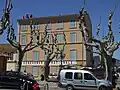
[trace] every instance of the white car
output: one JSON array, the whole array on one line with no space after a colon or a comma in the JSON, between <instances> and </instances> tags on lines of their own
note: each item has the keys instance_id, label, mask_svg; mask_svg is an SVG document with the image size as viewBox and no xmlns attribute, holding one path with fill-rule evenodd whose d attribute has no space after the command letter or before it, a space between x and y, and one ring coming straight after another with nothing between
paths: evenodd
<instances>
[{"instance_id":1,"label":"white car","mask_svg":"<svg viewBox=\"0 0 120 90\"><path fill-rule=\"evenodd\" d=\"M52 73L47 77L50 79L57 79L57 74L56 73Z\"/></svg>"},{"instance_id":2,"label":"white car","mask_svg":"<svg viewBox=\"0 0 120 90\"><path fill-rule=\"evenodd\" d=\"M106 80L101 80L96 78L91 72L84 70L76 70L64 69L66 70L61 70L60 73L59 83L58 86L65 88L67 89L65 90L83 89L81 90L111 90L112 88L112 83L110 81Z\"/></svg>"}]
</instances>

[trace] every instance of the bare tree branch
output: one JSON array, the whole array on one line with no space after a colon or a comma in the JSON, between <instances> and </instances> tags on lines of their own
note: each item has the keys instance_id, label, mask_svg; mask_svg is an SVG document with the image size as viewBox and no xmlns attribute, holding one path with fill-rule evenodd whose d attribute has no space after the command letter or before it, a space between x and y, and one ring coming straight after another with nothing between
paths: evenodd
<instances>
[{"instance_id":1,"label":"bare tree branch","mask_svg":"<svg viewBox=\"0 0 120 90\"><path fill-rule=\"evenodd\" d=\"M100 22L97 26L96 33L97 38L98 37L100 29L101 21L101 15L100 18Z\"/></svg>"},{"instance_id":2,"label":"bare tree branch","mask_svg":"<svg viewBox=\"0 0 120 90\"><path fill-rule=\"evenodd\" d=\"M112 31L111 27L112 21L113 20L111 20L114 14L116 8L116 4L115 6L111 12L109 13L108 18L108 30L111 31Z\"/></svg>"},{"instance_id":3,"label":"bare tree branch","mask_svg":"<svg viewBox=\"0 0 120 90\"><path fill-rule=\"evenodd\" d=\"M108 16L108 34L105 36L101 38L103 39L99 40L98 40L94 38L90 38L88 39L92 42L87 42L88 40L86 35L88 34L86 34L87 32L85 23L83 10L82 9L80 14L79 21L79 27L81 31L83 39L84 44L87 50L88 51L93 52L91 53L96 53L100 55L101 55L102 59L104 59L100 61L102 62L104 60L105 63L104 63L106 71L106 75L105 79L110 80L108 81L112 81L112 58L114 51L116 51L118 48L120 44L120 41L116 43L114 41L114 37L113 32L111 27L112 25L112 18L114 14L116 6L116 4L113 10L113 11L110 12ZM90 48L91 47L89 46L94 47L98 50L98 52L90 50L88 50ZM99 30L100 24L98 24L97 29L96 36L98 36L99 32L100 28Z\"/></svg>"},{"instance_id":4,"label":"bare tree branch","mask_svg":"<svg viewBox=\"0 0 120 90\"><path fill-rule=\"evenodd\" d=\"M97 53L95 54L101 55L101 53L100 52L96 52L90 49L85 49L88 51L92 53Z\"/></svg>"},{"instance_id":5,"label":"bare tree branch","mask_svg":"<svg viewBox=\"0 0 120 90\"><path fill-rule=\"evenodd\" d=\"M41 42L37 42L37 44L23 50L26 51L24 52L29 51L39 46L42 47L46 39L48 31L47 33L47 27L45 28L44 37ZM31 42L33 40L29 41ZM31 43L28 44L30 45Z\"/></svg>"},{"instance_id":6,"label":"bare tree branch","mask_svg":"<svg viewBox=\"0 0 120 90\"><path fill-rule=\"evenodd\" d=\"M10 1L6 0L5 7L3 11L2 16L0 22L0 36L6 28L10 25L10 12L13 7L11 1L11 0Z\"/></svg>"},{"instance_id":7,"label":"bare tree branch","mask_svg":"<svg viewBox=\"0 0 120 90\"><path fill-rule=\"evenodd\" d=\"M16 40L13 27L11 26L13 25L9 25L8 29L7 38L8 42L14 47L18 49L20 49L20 45Z\"/></svg>"},{"instance_id":8,"label":"bare tree branch","mask_svg":"<svg viewBox=\"0 0 120 90\"><path fill-rule=\"evenodd\" d=\"M33 25L33 21L31 21L30 24L30 33L31 31L30 35L31 33L30 38L31 38L28 44L25 46L24 50L25 52L27 48L32 46L33 42L33 38L35 33L35 27ZM29 50L28 49L28 51L29 51Z\"/></svg>"}]
</instances>

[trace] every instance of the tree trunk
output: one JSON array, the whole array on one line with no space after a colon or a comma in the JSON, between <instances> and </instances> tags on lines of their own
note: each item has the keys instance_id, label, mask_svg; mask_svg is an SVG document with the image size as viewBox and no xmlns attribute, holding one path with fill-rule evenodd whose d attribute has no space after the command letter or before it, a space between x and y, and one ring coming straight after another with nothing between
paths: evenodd
<instances>
[{"instance_id":1,"label":"tree trunk","mask_svg":"<svg viewBox=\"0 0 120 90\"><path fill-rule=\"evenodd\" d=\"M19 57L18 66L18 70L16 71L20 72L21 71L22 61L24 56L24 52L20 52L19 50Z\"/></svg>"},{"instance_id":2,"label":"tree trunk","mask_svg":"<svg viewBox=\"0 0 120 90\"><path fill-rule=\"evenodd\" d=\"M104 59L104 64L105 68L104 66L105 72L105 80L109 79L108 78L108 68L107 59L106 58L102 58Z\"/></svg>"},{"instance_id":3,"label":"tree trunk","mask_svg":"<svg viewBox=\"0 0 120 90\"><path fill-rule=\"evenodd\" d=\"M49 64L48 61L45 61L44 71L44 75L45 81L47 81L50 70Z\"/></svg>"},{"instance_id":4,"label":"tree trunk","mask_svg":"<svg viewBox=\"0 0 120 90\"><path fill-rule=\"evenodd\" d=\"M107 62L108 72L108 76L107 80L111 81L112 83L112 65L113 67L112 62L112 56L107 56L106 60L107 58Z\"/></svg>"},{"instance_id":5,"label":"tree trunk","mask_svg":"<svg viewBox=\"0 0 120 90\"><path fill-rule=\"evenodd\" d=\"M106 74L105 72L106 76L105 74L105 79L111 81L112 83L112 56L106 55L105 58L105 66Z\"/></svg>"}]
</instances>

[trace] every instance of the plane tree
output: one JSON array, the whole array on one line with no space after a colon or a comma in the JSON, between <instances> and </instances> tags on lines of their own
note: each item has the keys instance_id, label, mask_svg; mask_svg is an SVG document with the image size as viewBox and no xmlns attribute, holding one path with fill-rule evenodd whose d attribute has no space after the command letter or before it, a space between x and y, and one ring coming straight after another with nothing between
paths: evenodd
<instances>
[{"instance_id":1,"label":"plane tree","mask_svg":"<svg viewBox=\"0 0 120 90\"><path fill-rule=\"evenodd\" d=\"M10 23L10 12L12 9L13 8L11 0L6 0L5 3L5 7L4 7L2 15L0 21L0 36L6 28L7 28Z\"/></svg>"},{"instance_id":2,"label":"plane tree","mask_svg":"<svg viewBox=\"0 0 120 90\"><path fill-rule=\"evenodd\" d=\"M84 10L84 8L83 6L79 13L79 27L82 34L83 40L86 50L90 51L91 53L95 53L99 55L100 55L101 59L101 62L104 62L104 66L106 67L104 67L106 72L105 73L105 79L111 81L112 83L112 65L113 67L112 59L114 52L119 48L120 42L120 41L116 42L115 43L114 36L112 28L112 16L113 18L115 8L109 13L108 18L108 33L106 35L101 37L102 38L97 38L99 34L100 28L101 23L100 22L97 26L96 32L96 36L89 36L91 35L87 32L89 32L87 27L86 24L85 19L86 21L86 17L85 17L87 13L86 12L88 11ZM92 49L88 49L91 47L92 47Z\"/></svg>"},{"instance_id":3,"label":"plane tree","mask_svg":"<svg viewBox=\"0 0 120 90\"><path fill-rule=\"evenodd\" d=\"M23 46L20 41L19 43L16 39L16 36L14 32L14 29L12 25L9 25L9 27L7 33L7 41L14 47L18 50L18 71L20 72L23 59L24 56L26 52L30 51L37 47L42 46L40 45L44 44L47 34L47 27L46 25L45 30L42 36L42 33L41 36L40 35L40 34L39 30L36 30L35 27L34 22L31 21L30 24L30 39L28 43L23 47ZM35 43L33 39L35 35L36 36L37 36L36 41ZM41 37L43 37L41 40L40 41L40 37Z\"/></svg>"},{"instance_id":4,"label":"plane tree","mask_svg":"<svg viewBox=\"0 0 120 90\"><path fill-rule=\"evenodd\" d=\"M50 62L52 62L55 58L57 60L59 57L61 60L61 64L63 59L64 59L65 55L64 50L66 43L66 38L64 32L62 33L64 34L62 34L64 38L64 39L63 43L59 43L57 38L57 34L56 33L48 34L46 40L47 41L43 43L45 44L42 44L40 48L43 50L44 50L46 58L45 57L44 66L44 75L46 82L49 74L49 66Z\"/></svg>"}]
</instances>

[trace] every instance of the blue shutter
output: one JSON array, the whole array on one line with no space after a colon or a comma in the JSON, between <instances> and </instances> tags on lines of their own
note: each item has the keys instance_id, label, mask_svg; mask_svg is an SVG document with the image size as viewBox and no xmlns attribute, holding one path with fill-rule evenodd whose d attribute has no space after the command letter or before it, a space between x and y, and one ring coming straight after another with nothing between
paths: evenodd
<instances>
[{"instance_id":1,"label":"blue shutter","mask_svg":"<svg viewBox=\"0 0 120 90\"><path fill-rule=\"evenodd\" d=\"M34 61L38 61L39 58L38 51L34 51L33 53L33 57Z\"/></svg>"},{"instance_id":2,"label":"blue shutter","mask_svg":"<svg viewBox=\"0 0 120 90\"><path fill-rule=\"evenodd\" d=\"M70 50L70 60L76 60L77 54L76 50Z\"/></svg>"}]
</instances>

